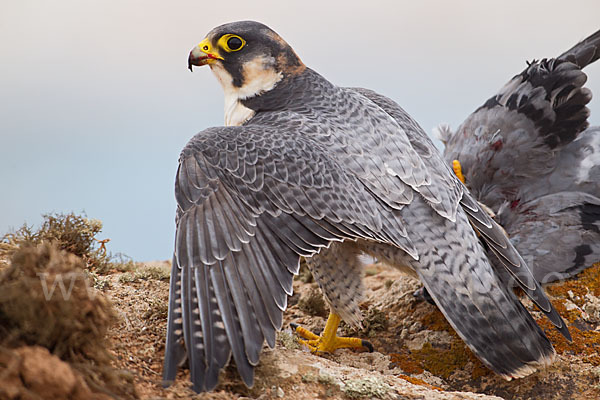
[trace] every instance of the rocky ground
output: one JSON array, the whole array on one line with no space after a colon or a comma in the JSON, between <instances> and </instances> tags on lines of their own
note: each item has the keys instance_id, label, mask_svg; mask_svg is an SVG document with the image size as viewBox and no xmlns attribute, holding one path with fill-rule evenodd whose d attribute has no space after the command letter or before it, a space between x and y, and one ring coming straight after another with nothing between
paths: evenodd
<instances>
[{"instance_id":1,"label":"rocky ground","mask_svg":"<svg viewBox=\"0 0 600 400\"><path fill-rule=\"evenodd\" d=\"M589 399L600 398L600 357L597 353L600 346L600 263L590 268L573 280L548 286L546 290L561 313L568 321L574 341L568 344L535 310L534 315L554 342L559 356L553 365L526 378L508 382L490 372L472 355L435 307L414 297L413 293L419 286L418 282L380 264L367 265L365 269L367 293L362 306L365 316L364 329L357 332L346 326L341 327L342 334L368 338L375 346L376 351L372 353L340 349L333 354L317 356L299 346L289 328L292 321L317 332L323 329L327 310L319 291L306 272L296 279L285 317L286 329L279 334L275 349L265 349L257 368L254 388L246 389L232 366L222 373L220 386L213 393L198 395L191 391L187 371L181 371L175 384L169 388L161 388L161 378L167 310L169 262L131 263L127 268L94 273L90 283L114 305L116 319L108 331L108 345L116 378L123 382L118 392L104 392L88 378L84 381L77 365L66 363L39 346L26 346L9 350L0 348L0 399L93 398L100 399L111 398L173 399L182 398L231 399L244 398L277 399L346 399L369 398L392 399L475 399L500 398ZM533 309L529 301L523 300L526 307Z\"/></svg>"},{"instance_id":2,"label":"rocky ground","mask_svg":"<svg viewBox=\"0 0 600 400\"><path fill-rule=\"evenodd\" d=\"M548 286L547 290L564 317L568 319L574 342L570 345L536 312L536 317L554 341L558 354L556 363L549 368L524 379L508 382L494 375L473 356L434 306L414 298L412 294L419 286L418 282L380 264L365 267L367 295L362 305L365 316L364 329L358 333L342 325L342 333L368 338L375 346L375 353L339 350L334 354L315 356L297 344L289 328L280 333L276 349L265 349L256 373L255 386L249 390L241 383L234 368L225 370L215 393L195 397L216 399L249 398L323 399L372 398L393 399L482 398L587 399L600 398L600 357L597 353L600 342L600 263L573 280ZM137 272L115 273L101 278L106 282L103 290L120 313L120 322L110 332L117 367L133 372L137 392L141 398L187 398L195 396L189 389L187 372L181 372L175 385L167 390L160 386L168 292L168 262L147 264L139 267ZM316 332L323 330L327 309L315 284L306 274L295 281L295 293L285 314L286 328L292 320ZM531 310L533 305L524 301Z\"/></svg>"}]
</instances>

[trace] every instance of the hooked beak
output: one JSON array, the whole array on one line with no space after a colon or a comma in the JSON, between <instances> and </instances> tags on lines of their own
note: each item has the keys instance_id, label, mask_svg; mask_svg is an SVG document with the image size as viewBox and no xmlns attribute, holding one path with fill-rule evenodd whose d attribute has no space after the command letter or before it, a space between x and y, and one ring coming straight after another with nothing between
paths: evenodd
<instances>
[{"instance_id":1,"label":"hooked beak","mask_svg":"<svg viewBox=\"0 0 600 400\"><path fill-rule=\"evenodd\" d=\"M193 48L189 55L188 60L188 67L192 72L192 66L201 66L213 63L219 60L224 60L218 53L213 51L208 39L204 39L199 45Z\"/></svg>"}]
</instances>

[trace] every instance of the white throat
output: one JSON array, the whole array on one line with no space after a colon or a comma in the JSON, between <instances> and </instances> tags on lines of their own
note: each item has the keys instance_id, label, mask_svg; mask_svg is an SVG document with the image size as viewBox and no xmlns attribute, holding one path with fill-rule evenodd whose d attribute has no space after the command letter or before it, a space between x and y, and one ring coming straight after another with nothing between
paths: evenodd
<instances>
[{"instance_id":1,"label":"white throat","mask_svg":"<svg viewBox=\"0 0 600 400\"><path fill-rule=\"evenodd\" d=\"M225 126L240 126L254 116L255 112L242 104L240 100L247 99L273 89L283 76L280 72L275 72L274 65L276 61L272 58L266 58L262 57L245 63L242 73L244 78L244 84L240 87L235 87L232 82L232 77L220 63L215 63L210 65L211 69L223 87L224 93L224 104Z\"/></svg>"}]
</instances>

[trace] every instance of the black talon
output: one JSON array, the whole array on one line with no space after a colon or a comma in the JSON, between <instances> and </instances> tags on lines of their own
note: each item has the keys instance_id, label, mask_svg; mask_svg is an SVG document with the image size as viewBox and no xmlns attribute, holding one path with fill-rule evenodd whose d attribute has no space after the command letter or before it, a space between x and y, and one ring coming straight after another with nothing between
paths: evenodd
<instances>
[{"instance_id":1,"label":"black talon","mask_svg":"<svg viewBox=\"0 0 600 400\"><path fill-rule=\"evenodd\" d=\"M292 323L291 321L290 326L294 332L295 330L296 332L296 330L299 326L299 325L293 322Z\"/></svg>"},{"instance_id":2,"label":"black talon","mask_svg":"<svg viewBox=\"0 0 600 400\"><path fill-rule=\"evenodd\" d=\"M370 342L366 340L361 340L361 345L366 348L367 348L369 352L373 352L374 351L374 347L371 342Z\"/></svg>"}]
</instances>

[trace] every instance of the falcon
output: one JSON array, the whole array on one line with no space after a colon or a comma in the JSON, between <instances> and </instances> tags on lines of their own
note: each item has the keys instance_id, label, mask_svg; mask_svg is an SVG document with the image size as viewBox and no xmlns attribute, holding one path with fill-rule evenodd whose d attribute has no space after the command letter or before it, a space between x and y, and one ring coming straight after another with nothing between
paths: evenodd
<instances>
[{"instance_id":1,"label":"falcon","mask_svg":"<svg viewBox=\"0 0 600 400\"><path fill-rule=\"evenodd\" d=\"M555 352L551 343L499 274L477 237L478 233L511 276L564 336L570 339L568 329L505 234L481 207L450 169L420 126L394 101L367 89L337 87L304 64L293 49L274 31L259 22L245 21L226 24L213 29L189 54L188 67L208 65L225 90L225 127L207 128L192 138L181 153L175 186L177 204L175 250L173 258L163 379L166 385L174 381L178 367L187 357L194 391L201 392L216 388L219 372L232 357L245 385L253 386L254 372L264 343L273 348L301 256L305 258L332 311L321 336L296 328L313 352L331 352L338 348L368 345L359 339L337 337L336 332L340 320L359 326L362 316L358 306L363 292L361 254L366 253L419 277L454 329L485 365L506 379L522 377L552 362Z\"/></svg>"},{"instance_id":2,"label":"falcon","mask_svg":"<svg viewBox=\"0 0 600 400\"><path fill-rule=\"evenodd\" d=\"M445 143L444 158L462 174L472 194L495 214L498 222L505 228L513 244L528 263L536 279L542 283L571 277L600 260L600 127L589 127L588 119L590 112L587 106L592 97L591 91L584 87L587 77L582 69L600 58L600 31L597 31L556 58L529 62L526 69L512 78L504 87L468 117L454 133L444 126L439 130L441 140Z\"/></svg>"}]
</instances>

